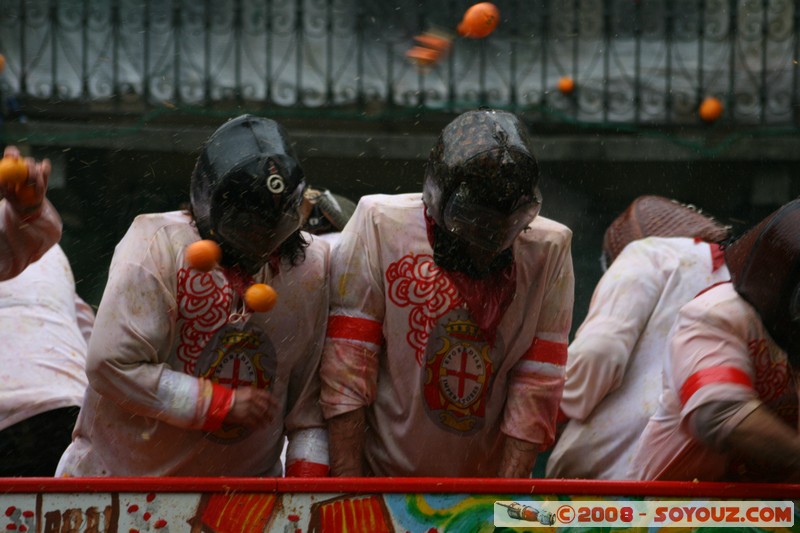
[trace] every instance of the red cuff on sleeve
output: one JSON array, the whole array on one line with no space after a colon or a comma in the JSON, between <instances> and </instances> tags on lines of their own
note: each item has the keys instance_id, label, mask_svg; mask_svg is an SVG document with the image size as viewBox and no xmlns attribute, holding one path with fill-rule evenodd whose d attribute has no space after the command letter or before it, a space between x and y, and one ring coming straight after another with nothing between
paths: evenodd
<instances>
[{"instance_id":1,"label":"red cuff on sleeve","mask_svg":"<svg viewBox=\"0 0 800 533\"><path fill-rule=\"evenodd\" d=\"M328 477L330 469L328 465L300 460L297 460L288 465L286 469L286 477Z\"/></svg>"},{"instance_id":2,"label":"red cuff on sleeve","mask_svg":"<svg viewBox=\"0 0 800 533\"><path fill-rule=\"evenodd\" d=\"M201 430L211 432L215 431L221 427L223 421L232 407L232 403L234 392L232 389L216 384L212 384L212 398Z\"/></svg>"}]
</instances>

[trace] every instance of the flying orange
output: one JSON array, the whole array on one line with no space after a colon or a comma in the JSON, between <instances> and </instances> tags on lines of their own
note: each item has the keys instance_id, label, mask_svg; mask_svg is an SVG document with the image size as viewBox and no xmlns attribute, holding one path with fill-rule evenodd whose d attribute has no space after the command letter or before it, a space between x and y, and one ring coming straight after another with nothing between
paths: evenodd
<instances>
[{"instance_id":1,"label":"flying orange","mask_svg":"<svg viewBox=\"0 0 800 533\"><path fill-rule=\"evenodd\" d=\"M246 290L244 295L244 299L247 306L256 312L265 312L271 310L277 302L277 293L271 286L261 283L255 283Z\"/></svg>"},{"instance_id":2,"label":"flying orange","mask_svg":"<svg viewBox=\"0 0 800 533\"><path fill-rule=\"evenodd\" d=\"M188 246L186 250L186 257L187 261L192 268L205 272L213 270L221 258L222 254L221 249L217 243L213 240L205 239L193 243Z\"/></svg>"},{"instance_id":3,"label":"flying orange","mask_svg":"<svg viewBox=\"0 0 800 533\"><path fill-rule=\"evenodd\" d=\"M498 8L490 2L481 2L472 6L466 11L462 20L457 27L457 31L461 36L471 38L484 38L491 34L496 28L500 20L500 16Z\"/></svg>"}]
</instances>

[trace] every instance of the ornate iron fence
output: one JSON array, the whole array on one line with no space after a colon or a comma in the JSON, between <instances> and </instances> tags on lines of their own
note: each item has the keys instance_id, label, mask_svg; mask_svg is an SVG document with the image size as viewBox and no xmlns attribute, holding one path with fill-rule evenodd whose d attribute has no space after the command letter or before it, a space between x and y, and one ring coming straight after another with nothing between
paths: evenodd
<instances>
[{"instance_id":1,"label":"ornate iron fence","mask_svg":"<svg viewBox=\"0 0 800 533\"><path fill-rule=\"evenodd\" d=\"M723 122L733 125L797 127L800 123L800 7L795 0L496 0L502 19L496 31L486 39L456 38L449 53L431 68L421 70L404 56L416 35L434 26L452 31L471 2L451 0L386 1L375 0L0 0L0 48L7 65L0 78L2 93L29 99L90 105L97 103L211 107L229 102L254 110L278 107L297 112L344 113L352 117L423 109L453 111L482 104L540 115L545 120L591 124L672 125L698 124L698 104L707 96L716 96L724 106ZM569 95L558 90L558 80L571 77L576 87Z\"/></svg>"}]
</instances>

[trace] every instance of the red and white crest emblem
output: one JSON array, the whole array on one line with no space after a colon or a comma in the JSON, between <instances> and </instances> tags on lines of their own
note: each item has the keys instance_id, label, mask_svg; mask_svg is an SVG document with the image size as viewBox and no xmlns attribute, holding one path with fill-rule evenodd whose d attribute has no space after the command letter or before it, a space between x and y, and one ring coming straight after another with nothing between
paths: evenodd
<instances>
[{"instance_id":1,"label":"red and white crest emblem","mask_svg":"<svg viewBox=\"0 0 800 533\"><path fill-rule=\"evenodd\" d=\"M253 386L259 388L269 390L276 370L276 357L274 349L265 334L261 332L223 328L214 340L208 344L212 348L209 353L198 361L199 375L217 383L234 389ZM213 440L224 443L232 443L249 435L250 431L239 425L223 424L221 428L208 436Z\"/></svg>"},{"instance_id":2,"label":"red and white crest emblem","mask_svg":"<svg viewBox=\"0 0 800 533\"><path fill-rule=\"evenodd\" d=\"M469 434L481 428L484 420L486 403L490 390L493 374L493 365L490 355L490 347L479 328L463 313L456 312L448 315L446 323L434 331L442 333L436 339L432 332L428 353L423 370L423 384L426 409L431 417L440 427L462 434ZM440 347L434 350L435 345Z\"/></svg>"}]
</instances>

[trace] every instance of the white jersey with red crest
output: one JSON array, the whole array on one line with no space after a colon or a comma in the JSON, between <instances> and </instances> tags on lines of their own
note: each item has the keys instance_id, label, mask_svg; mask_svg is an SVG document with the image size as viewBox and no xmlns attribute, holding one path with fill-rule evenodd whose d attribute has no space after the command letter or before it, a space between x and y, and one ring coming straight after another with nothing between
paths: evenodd
<instances>
[{"instance_id":1,"label":"white jersey with red crest","mask_svg":"<svg viewBox=\"0 0 800 533\"><path fill-rule=\"evenodd\" d=\"M324 424L317 401L319 393L318 368L326 324L328 304L328 245L317 240L306 249L306 261L295 267L282 262L278 273L268 264L252 278L255 283L268 283L278 292L276 307L265 313L247 313L235 286L220 268L205 273L188 266L185 255L186 247L200 238L191 218L182 211L138 216L115 251L89 350L87 369L90 384L70 446L62 458L58 474L74 476L234 476L281 475L280 455L285 435L289 436L291 450L293 436L303 431L324 432ZM213 431L204 431L209 400L203 396L203 380L235 389L248 386L269 389L278 405L270 424L255 430L226 424Z\"/></svg>"},{"instance_id":2,"label":"white jersey with red crest","mask_svg":"<svg viewBox=\"0 0 800 533\"><path fill-rule=\"evenodd\" d=\"M471 318L468 308L447 274L434 263L420 194L364 196L338 242L331 261L331 312L322 366L322 408L328 418L366 406L369 428L364 449L371 473L380 476L490 477L497 475L505 435L543 446L552 442L562 388L568 334L571 324L574 284L571 254L571 230L545 217L538 217L516 238L513 249L516 272L516 294L502 318L492 343Z\"/></svg>"}]
</instances>

